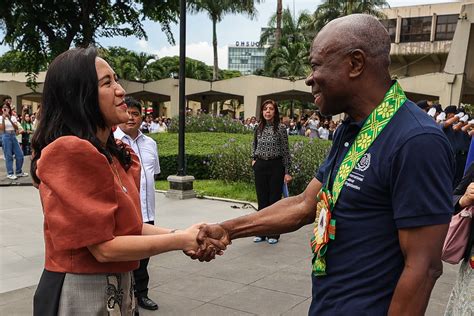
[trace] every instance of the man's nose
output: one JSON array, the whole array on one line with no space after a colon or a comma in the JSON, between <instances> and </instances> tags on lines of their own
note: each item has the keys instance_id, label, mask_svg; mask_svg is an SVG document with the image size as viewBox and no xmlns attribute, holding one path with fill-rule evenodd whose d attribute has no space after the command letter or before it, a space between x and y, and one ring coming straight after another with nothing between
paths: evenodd
<instances>
[{"instance_id":1,"label":"man's nose","mask_svg":"<svg viewBox=\"0 0 474 316\"><path fill-rule=\"evenodd\" d=\"M305 80L305 84L308 86L312 86L314 83L313 74L311 74L313 73L309 74Z\"/></svg>"}]
</instances>

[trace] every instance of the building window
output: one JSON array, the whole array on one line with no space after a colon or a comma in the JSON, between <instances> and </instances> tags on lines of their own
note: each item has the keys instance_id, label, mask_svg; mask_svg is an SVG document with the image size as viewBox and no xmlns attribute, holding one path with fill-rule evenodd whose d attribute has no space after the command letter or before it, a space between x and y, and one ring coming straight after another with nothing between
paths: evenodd
<instances>
[{"instance_id":1,"label":"building window","mask_svg":"<svg viewBox=\"0 0 474 316\"><path fill-rule=\"evenodd\" d=\"M391 42L394 43L395 41L396 32L397 20L395 19L389 19L387 20L382 20L381 22L387 30L390 36Z\"/></svg>"},{"instance_id":2,"label":"building window","mask_svg":"<svg viewBox=\"0 0 474 316\"><path fill-rule=\"evenodd\" d=\"M413 42L430 41L432 19L431 15L426 17L404 18L402 20L402 26L401 31L400 42Z\"/></svg>"},{"instance_id":3,"label":"building window","mask_svg":"<svg viewBox=\"0 0 474 316\"><path fill-rule=\"evenodd\" d=\"M439 41L446 40L452 40L454 36L454 34L457 24L458 18L458 14L453 14L455 15L441 15L437 17L436 29L436 33L435 40Z\"/></svg>"}]
</instances>

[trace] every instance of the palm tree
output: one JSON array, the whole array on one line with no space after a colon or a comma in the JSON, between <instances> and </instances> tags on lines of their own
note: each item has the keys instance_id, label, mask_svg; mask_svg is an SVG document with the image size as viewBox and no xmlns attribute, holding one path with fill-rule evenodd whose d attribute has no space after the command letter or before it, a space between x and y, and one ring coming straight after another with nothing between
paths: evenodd
<instances>
[{"instance_id":1,"label":"palm tree","mask_svg":"<svg viewBox=\"0 0 474 316\"><path fill-rule=\"evenodd\" d=\"M388 2L384 0L326 0L315 10L313 17L313 21L310 26L312 30L316 33L324 27L329 22L334 19L347 15L358 13L364 13L373 15L379 18L385 18L385 16L381 9L389 6Z\"/></svg>"},{"instance_id":2,"label":"palm tree","mask_svg":"<svg viewBox=\"0 0 474 316\"><path fill-rule=\"evenodd\" d=\"M279 42L279 46L268 49L266 54L265 63L265 74L275 77L282 77L290 79L295 79L306 75L309 70L308 57L310 45L310 39L304 31L307 27L306 25L311 22L311 16L305 11L301 12L296 21L294 20L289 7L282 12L282 36ZM276 19L276 14L270 18L267 30L261 36L261 43L266 42L267 38L271 36L275 29Z\"/></svg>"},{"instance_id":3,"label":"palm tree","mask_svg":"<svg viewBox=\"0 0 474 316\"><path fill-rule=\"evenodd\" d=\"M128 57L124 59L124 62L130 70L130 74L133 80L142 81L149 81L153 79L153 70L148 66L154 61L158 59L155 55L151 55L143 52L138 53L132 52Z\"/></svg>"},{"instance_id":4,"label":"palm tree","mask_svg":"<svg viewBox=\"0 0 474 316\"><path fill-rule=\"evenodd\" d=\"M276 22L275 39L274 47L277 48L279 47L281 38L281 30L282 10L282 0L277 0Z\"/></svg>"},{"instance_id":5,"label":"palm tree","mask_svg":"<svg viewBox=\"0 0 474 316\"><path fill-rule=\"evenodd\" d=\"M293 81L306 76L310 69L308 58L310 47L311 39L305 31L308 27L307 26L311 21L311 16L305 11L301 12L297 19L294 19L289 8L287 8L282 13L281 37L277 44L268 49L266 53L264 73L269 76L286 78ZM274 31L278 16L274 15L270 19L267 30L261 36L260 42L264 44ZM293 99L289 104L290 116L293 117Z\"/></svg>"},{"instance_id":6,"label":"palm tree","mask_svg":"<svg viewBox=\"0 0 474 316\"><path fill-rule=\"evenodd\" d=\"M257 12L254 3L260 3L260 0L194 0L188 4L192 13L206 12L212 21L213 35L213 52L214 56L213 75L213 80L218 80L218 64L217 41L217 36L216 27L217 23L221 21L226 14L232 14L245 13L251 18L255 17Z\"/></svg>"}]
</instances>

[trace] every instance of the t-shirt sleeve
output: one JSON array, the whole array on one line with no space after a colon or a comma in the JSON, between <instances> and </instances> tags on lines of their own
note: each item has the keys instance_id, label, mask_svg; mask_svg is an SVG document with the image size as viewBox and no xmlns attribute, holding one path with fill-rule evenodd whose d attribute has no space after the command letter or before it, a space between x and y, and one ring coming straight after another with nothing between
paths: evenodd
<instances>
[{"instance_id":1,"label":"t-shirt sleeve","mask_svg":"<svg viewBox=\"0 0 474 316\"><path fill-rule=\"evenodd\" d=\"M114 183L114 176L108 160L90 142L71 136L66 136L58 139L43 149L41 156L37 164L37 174L41 181L39 186L45 220L45 229L49 230L53 245L56 250L77 249L114 239L115 221L115 212L117 208L117 202Z\"/></svg>"},{"instance_id":2,"label":"t-shirt sleeve","mask_svg":"<svg viewBox=\"0 0 474 316\"><path fill-rule=\"evenodd\" d=\"M324 175L329 165L329 157L327 157L319 167L316 172L315 175L315 177L319 182L324 183Z\"/></svg>"},{"instance_id":3,"label":"t-shirt sleeve","mask_svg":"<svg viewBox=\"0 0 474 316\"><path fill-rule=\"evenodd\" d=\"M454 170L454 161L452 151L446 138L441 135L425 133L410 138L397 152L393 157L390 175L392 202L395 222L398 228L404 228L425 226L449 223L453 212L452 197L452 185Z\"/></svg>"}]
</instances>

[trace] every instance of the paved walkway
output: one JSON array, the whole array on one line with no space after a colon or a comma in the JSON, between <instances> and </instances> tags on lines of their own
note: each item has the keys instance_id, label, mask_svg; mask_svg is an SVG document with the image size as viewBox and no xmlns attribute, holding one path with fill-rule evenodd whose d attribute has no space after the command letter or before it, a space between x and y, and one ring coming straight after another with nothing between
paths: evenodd
<instances>
[{"instance_id":1,"label":"paved walkway","mask_svg":"<svg viewBox=\"0 0 474 316\"><path fill-rule=\"evenodd\" d=\"M235 240L225 254L210 263L202 263L190 260L180 252L172 252L153 257L150 262L150 289L149 296L160 304L159 312L141 311L142 315L306 315L311 299L310 260L311 255L308 243L312 227L307 226L299 231L282 236L280 243L271 246L266 243L254 244L250 238ZM0 187L0 315L32 315L32 297L42 269L43 261L43 243L41 206L36 188L25 186ZM183 228L200 221L215 222L252 212L252 209L231 208L235 203L197 199L178 201L168 199L162 194L156 193L158 211L157 216L157 224L164 227ZM446 265L444 274L434 289L428 310L427 315L442 315L456 275L456 267Z\"/></svg>"}]
</instances>

